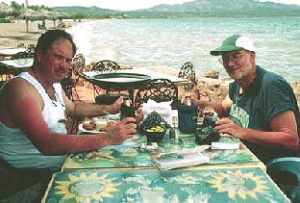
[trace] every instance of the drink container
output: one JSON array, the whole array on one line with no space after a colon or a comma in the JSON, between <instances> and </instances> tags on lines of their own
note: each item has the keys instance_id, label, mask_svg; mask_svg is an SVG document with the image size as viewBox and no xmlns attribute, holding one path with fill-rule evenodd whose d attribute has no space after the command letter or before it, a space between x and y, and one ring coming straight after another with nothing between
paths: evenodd
<instances>
[{"instance_id":1,"label":"drink container","mask_svg":"<svg viewBox=\"0 0 300 203\"><path fill-rule=\"evenodd\" d=\"M132 107L129 99L124 99L124 100L121 106L121 114L120 116L121 120L122 120L127 117L135 117L135 110L133 106Z\"/></svg>"}]
</instances>

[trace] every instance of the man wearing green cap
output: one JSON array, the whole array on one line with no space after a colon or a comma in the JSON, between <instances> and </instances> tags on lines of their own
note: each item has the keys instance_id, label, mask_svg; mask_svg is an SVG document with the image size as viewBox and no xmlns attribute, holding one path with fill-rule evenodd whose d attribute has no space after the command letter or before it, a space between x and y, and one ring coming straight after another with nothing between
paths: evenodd
<instances>
[{"instance_id":1,"label":"man wearing green cap","mask_svg":"<svg viewBox=\"0 0 300 203\"><path fill-rule=\"evenodd\" d=\"M211 105L220 116L229 116L229 118L223 118L216 122L216 130L221 133L227 133L243 141L252 152L256 154L260 160L266 163L274 158L289 156L297 156L299 147L300 121L299 111L296 98L290 85L280 76L274 73L267 71L255 64L256 50L253 44L248 38L238 35L234 35L225 39L220 47L210 52L212 56L217 56L221 55L224 68L234 82L229 85L229 96L232 102L229 106L224 103L216 103L194 100L198 105L202 106Z\"/></svg>"}]
</instances>

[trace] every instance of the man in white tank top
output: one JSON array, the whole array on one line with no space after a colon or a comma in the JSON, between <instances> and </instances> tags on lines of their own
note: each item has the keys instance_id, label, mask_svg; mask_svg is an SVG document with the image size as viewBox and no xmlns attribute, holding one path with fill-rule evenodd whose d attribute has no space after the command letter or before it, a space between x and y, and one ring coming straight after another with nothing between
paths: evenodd
<instances>
[{"instance_id":1,"label":"man in white tank top","mask_svg":"<svg viewBox=\"0 0 300 203\"><path fill-rule=\"evenodd\" d=\"M134 118L127 118L107 128L107 133L79 136L66 134L66 129L59 121L64 118L65 113L74 118L89 116L89 117L103 115L107 113L115 113L119 112L122 101L121 97L113 104L109 106L102 106L93 104L75 103L68 99L61 87L60 83L65 76L70 71L72 59L76 51L76 47L70 35L64 31L60 30L50 30L45 33L39 38L32 68L29 72L21 74L10 81L0 90L0 158L15 168L22 169L42 169L59 170L67 153L82 152L97 149L107 145L118 144L127 139L133 136L136 130L136 126Z\"/></svg>"}]
</instances>

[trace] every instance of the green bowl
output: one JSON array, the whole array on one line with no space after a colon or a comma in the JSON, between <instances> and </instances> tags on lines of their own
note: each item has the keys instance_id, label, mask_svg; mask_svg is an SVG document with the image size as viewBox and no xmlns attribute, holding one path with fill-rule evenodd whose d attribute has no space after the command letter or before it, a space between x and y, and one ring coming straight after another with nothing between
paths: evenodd
<instances>
[{"instance_id":1,"label":"green bowl","mask_svg":"<svg viewBox=\"0 0 300 203\"><path fill-rule=\"evenodd\" d=\"M164 137L165 133L166 133L166 129L164 127L160 127L164 130L155 132L149 132L148 129L144 129L145 134L147 138L147 144L151 144L153 142L159 143Z\"/></svg>"}]
</instances>

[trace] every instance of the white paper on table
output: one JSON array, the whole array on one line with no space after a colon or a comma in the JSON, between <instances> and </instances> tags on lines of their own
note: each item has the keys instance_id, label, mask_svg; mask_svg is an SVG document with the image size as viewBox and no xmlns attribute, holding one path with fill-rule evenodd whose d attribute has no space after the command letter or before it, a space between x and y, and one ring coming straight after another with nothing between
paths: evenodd
<instances>
[{"instance_id":1,"label":"white paper on table","mask_svg":"<svg viewBox=\"0 0 300 203\"><path fill-rule=\"evenodd\" d=\"M154 161L159 168L159 169L164 170L172 169L176 168L180 168L190 166L194 166L203 164L209 162L209 158L197 152L198 153L179 154L173 153L175 154L167 154L156 159L154 159Z\"/></svg>"},{"instance_id":2,"label":"white paper on table","mask_svg":"<svg viewBox=\"0 0 300 203\"><path fill-rule=\"evenodd\" d=\"M211 145L211 149L239 149L240 147L240 143L238 142L212 142Z\"/></svg>"}]
</instances>

